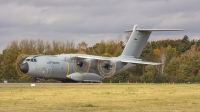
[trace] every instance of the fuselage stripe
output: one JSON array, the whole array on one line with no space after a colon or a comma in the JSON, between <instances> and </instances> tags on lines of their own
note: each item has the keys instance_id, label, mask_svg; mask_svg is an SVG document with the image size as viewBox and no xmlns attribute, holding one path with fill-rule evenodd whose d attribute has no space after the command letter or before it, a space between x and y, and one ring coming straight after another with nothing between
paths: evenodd
<instances>
[{"instance_id":1,"label":"fuselage stripe","mask_svg":"<svg viewBox=\"0 0 200 112\"><path fill-rule=\"evenodd\" d=\"M68 62L65 64L67 64L67 68L66 77L68 77L70 69L70 66Z\"/></svg>"}]
</instances>

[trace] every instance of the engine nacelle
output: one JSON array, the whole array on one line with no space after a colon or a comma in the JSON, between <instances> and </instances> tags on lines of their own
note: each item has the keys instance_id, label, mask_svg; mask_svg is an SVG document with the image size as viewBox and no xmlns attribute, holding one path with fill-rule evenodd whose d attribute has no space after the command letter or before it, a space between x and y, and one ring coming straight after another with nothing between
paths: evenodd
<instances>
[{"instance_id":1,"label":"engine nacelle","mask_svg":"<svg viewBox=\"0 0 200 112\"><path fill-rule=\"evenodd\" d=\"M75 72L84 73L88 73L89 70L91 66L91 60L90 59L80 58L75 57L74 59L73 57L73 68Z\"/></svg>"},{"instance_id":2,"label":"engine nacelle","mask_svg":"<svg viewBox=\"0 0 200 112\"><path fill-rule=\"evenodd\" d=\"M116 71L117 70L123 68L123 64L119 61L111 60L99 60L98 64L98 68L100 75L101 75L105 78L108 78L114 75Z\"/></svg>"}]
</instances>

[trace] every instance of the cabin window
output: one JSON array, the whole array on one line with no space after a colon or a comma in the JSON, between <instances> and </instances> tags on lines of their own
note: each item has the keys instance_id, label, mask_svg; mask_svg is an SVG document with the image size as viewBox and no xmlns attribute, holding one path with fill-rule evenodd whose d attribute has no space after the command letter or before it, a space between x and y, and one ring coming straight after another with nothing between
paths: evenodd
<instances>
[{"instance_id":1,"label":"cabin window","mask_svg":"<svg viewBox=\"0 0 200 112\"><path fill-rule=\"evenodd\" d=\"M34 58L34 62L37 62L36 58L35 60Z\"/></svg>"}]
</instances>

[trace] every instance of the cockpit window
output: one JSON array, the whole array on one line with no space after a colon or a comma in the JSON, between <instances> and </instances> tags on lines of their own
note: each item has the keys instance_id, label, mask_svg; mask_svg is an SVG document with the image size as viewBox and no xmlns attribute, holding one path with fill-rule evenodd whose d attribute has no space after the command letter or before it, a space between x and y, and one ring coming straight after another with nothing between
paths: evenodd
<instances>
[{"instance_id":1,"label":"cockpit window","mask_svg":"<svg viewBox=\"0 0 200 112\"><path fill-rule=\"evenodd\" d=\"M37 59L33 58L29 59L26 59L24 62L24 63L29 61L32 62L37 62Z\"/></svg>"},{"instance_id":2,"label":"cockpit window","mask_svg":"<svg viewBox=\"0 0 200 112\"><path fill-rule=\"evenodd\" d=\"M26 59L26 61L30 61L30 59Z\"/></svg>"}]
</instances>

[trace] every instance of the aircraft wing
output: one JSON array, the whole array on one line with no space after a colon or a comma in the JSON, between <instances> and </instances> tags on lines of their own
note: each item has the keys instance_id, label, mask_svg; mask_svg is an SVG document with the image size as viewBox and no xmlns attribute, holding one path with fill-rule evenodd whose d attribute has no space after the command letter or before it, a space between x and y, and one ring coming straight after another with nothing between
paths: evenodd
<instances>
[{"instance_id":1,"label":"aircraft wing","mask_svg":"<svg viewBox=\"0 0 200 112\"><path fill-rule=\"evenodd\" d=\"M109 57L101 56L87 55L79 55L75 57L82 58L90 59L103 60L112 60L113 57Z\"/></svg>"},{"instance_id":2,"label":"aircraft wing","mask_svg":"<svg viewBox=\"0 0 200 112\"><path fill-rule=\"evenodd\" d=\"M154 65L161 65L163 63L159 63L149 62L144 61L132 60L121 60L121 62L125 62L135 64L141 64Z\"/></svg>"},{"instance_id":3,"label":"aircraft wing","mask_svg":"<svg viewBox=\"0 0 200 112\"><path fill-rule=\"evenodd\" d=\"M119 57L109 57L101 56L87 55L79 55L75 57L84 58L90 59L103 60L112 60L113 58L117 58L116 59L121 61L122 62L136 64L140 64L155 65L160 65L163 63L157 63L144 61L138 60L134 58L125 58L125 57L117 59Z\"/></svg>"}]
</instances>

